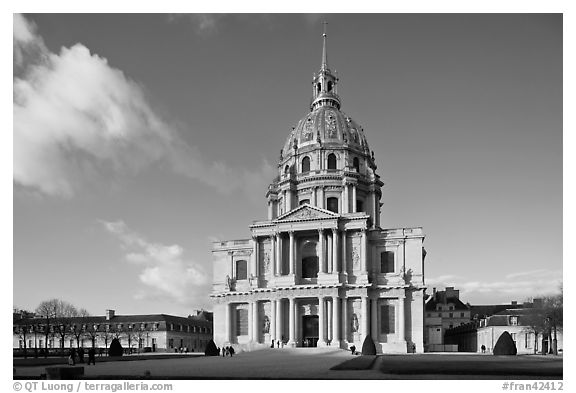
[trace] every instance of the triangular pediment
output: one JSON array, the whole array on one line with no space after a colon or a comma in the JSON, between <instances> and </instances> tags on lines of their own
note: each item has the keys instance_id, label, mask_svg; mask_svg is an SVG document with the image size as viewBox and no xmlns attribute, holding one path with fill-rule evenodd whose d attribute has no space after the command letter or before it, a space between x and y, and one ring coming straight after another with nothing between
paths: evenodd
<instances>
[{"instance_id":1,"label":"triangular pediment","mask_svg":"<svg viewBox=\"0 0 576 393\"><path fill-rule=\"evenodd\" d=\"M328 210L316 207L306 204L304 204L293 210L283 214L274 221L276 222L295 221L308 220L329 219L338 218L339 214L333 212Z\"/></svg>"}]
</instances>

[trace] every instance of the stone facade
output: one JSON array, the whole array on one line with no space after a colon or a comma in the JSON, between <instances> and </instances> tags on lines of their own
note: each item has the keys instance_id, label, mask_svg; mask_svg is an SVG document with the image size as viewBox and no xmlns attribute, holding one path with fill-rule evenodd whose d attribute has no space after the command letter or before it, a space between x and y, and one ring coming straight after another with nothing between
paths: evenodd
<instances>
[{"instance_id":1,"label":"stone facade","mask_svg":"<svg viewBox=\"0 0 576 393\"><path fill-rule=\"evenodd\" d=\"M370 151L362 127L340 110L341 102L337 92L338 79L327 66L325 34L321 68L312 81L313 94L309 112L293 128L281 152L277 175L267 191L268 215L266 220L256 221L250 226L251 239L220 241L213 243L213 267L214 339L217 346L233 345L244 350L267 347L279 341L290 346L330 346L336 348L361 347L365 336L371 335L379 352L407 353L415 346L417 352L423 352L424 260L422 228L381 229L380 224L381 188L384 184L376 173L374 153Z\"/></svg>"}]
</instances>

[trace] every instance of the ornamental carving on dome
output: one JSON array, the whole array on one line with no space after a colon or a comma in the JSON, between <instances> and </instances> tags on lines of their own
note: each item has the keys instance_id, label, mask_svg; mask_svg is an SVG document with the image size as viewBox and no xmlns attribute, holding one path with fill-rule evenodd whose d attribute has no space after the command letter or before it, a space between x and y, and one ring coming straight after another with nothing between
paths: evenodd
<instances>
[{"instance_id":1,"label":"ornamental carving on dome","mask_svg":"<svg viewBox=\"0 0 576 393\"><path fill-rule=\"evenodd\" d=\"M327 111L325 114L326 131L327 131L328 138L336 138L336 120L335 113L331 111Z\"/></svg>"},{"instance_id":2,"label":"ornamental carving on dome","mask_svg":"<svg viewBox=\"0 0 576 393\"><path fill-rule=\"evenodd\" d=\"M350 133L355 143L359 143L359 139L357 130L354 128L350 128Z\"/></svg>"},{"instance_id":3,"label":"ornamental carving on dome","mask_svg":"<svg viewBox=\"0 0 576 393\"><path fill-rule=\"evenodd\" d=\"M313 138L313 127L314 121L310 118L308 118L305 124L303 136L303 142L311 141Z\"/></svg>"}]
</instances>

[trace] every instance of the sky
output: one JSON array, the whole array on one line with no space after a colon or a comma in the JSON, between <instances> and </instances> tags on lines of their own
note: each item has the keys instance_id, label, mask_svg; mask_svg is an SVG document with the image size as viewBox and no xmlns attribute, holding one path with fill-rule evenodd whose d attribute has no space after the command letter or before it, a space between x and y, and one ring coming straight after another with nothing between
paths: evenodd
<instances>
[{"instance_id":1,"label":"sky","mask_svg":"<svg viewBox=\"0 0 576 393\"><path fill-rule=\"evenodd\" d=\"M425 282L430 287L456 286L463 301L473 304L505 303L555 293L562 279L562 14L30 14L13 16L13 305L31 311L43 300L60 297L97 315L112 307L118 314L161 313L187 315L200 308L210 309L211 245L214 240L248 238L251 221L266 218L266 188L275 175L279 153L290 131L309 110L311 75L320 68L323 20L328 21L328 63L339 73L343 112L362 125L383 182L382 228L422 226L426 235Z\"/></svg>"}]
</instances>

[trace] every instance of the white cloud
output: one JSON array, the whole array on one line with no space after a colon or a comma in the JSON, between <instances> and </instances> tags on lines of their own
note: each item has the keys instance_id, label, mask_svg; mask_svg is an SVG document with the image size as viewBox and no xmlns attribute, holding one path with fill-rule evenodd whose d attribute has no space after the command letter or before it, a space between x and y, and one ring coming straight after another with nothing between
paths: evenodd
<instances>
[{"instance_id":1,"label":"white cloud","mask_svg":"<svg viewBox=\"0 0 576 393\"><path fill-rule=\"evenodd\" d=\"M138 278L148 289L139 291L134 295L138 298L154 299L165 298L187 306L205 306L211 280L204 268L197 263L185 258L183 248L178 245L166 245L147 241L143 236L132 230L122 221L111 222L100 220L104 228L119 240L124 251L124 259L139 269Z\"/></svg>"},{"instance_id":2,"label":"white cloud","mask_svg":"<svg viewBox=\"0 0 576 393\"><path fill-rule=\"evenodd\" d=\"M493 281L488 281L470 280L462 276L450 275L444 275L433 278L426 278L427 287L436 287L439 291L448 286L454 287L460 291L460 299L465 302L476 303L492 303L496 302L507 303L514 300L521 301L540 296L552 295L558 293L560 284L562 281L562 270L537 269L531 271L511 273L502 279L497 279Z\"/></svg>"},{"instance_id":3,"label":"white cloud","mask_svg":"<svg viewBox=\"0 0 576 393\"><path fill-rule=\"evenodd\" d=\"M221 162L212 163L205 160L197 147L187 145L180 136L177 127L164 119L154 110L146 96L143 87L128 77L120 70L110 66L106 59L92 53L81 43L68 48L63 47L58 54L49 51L36 31L36 26L17 13L14 17L14 56L15 62L13 110L14 120L14 183L53 196L71 197L91 185L95 189L124 175L136 173L156 163L163 163L174 172L201 181L222 191L242 190L252 197L254 193L253 186L264 192L267 181L271 180L274 171L266 161L254 172L232 168Z\"/></svg>"}]
</instances>

